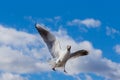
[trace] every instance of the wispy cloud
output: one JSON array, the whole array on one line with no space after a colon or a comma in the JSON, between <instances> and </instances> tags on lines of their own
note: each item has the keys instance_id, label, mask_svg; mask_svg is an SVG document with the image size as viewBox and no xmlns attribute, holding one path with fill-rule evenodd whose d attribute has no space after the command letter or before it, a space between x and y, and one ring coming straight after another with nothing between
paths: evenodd
<instances>
[{"instance_id":1,"label":"wispy cloud","mask_svg":"<svg viewBox=\"0 0 120 80\"><path fill-rule=\"evenodd\" d=\"M79 26L83 25L89 28L95 28L100 26L101 24L102 23L98 20L96 20L92 18L88 18L83 20L78 19L74 19L74 20L68 22L67 25L72 26Z\"/></svg>"},{"instance_id":2,"label":"wispy cloud","mask_svg":"<svg viewBox=\"0 0 120 80\"><path fill-rule=\"evenodd\" d=\"M114 48L116 53L120 54L120 44L117 44Z\"/></svg>"},{"instance_id":3,"label":"wispy cloud","mask_svg":"<svg viewBox=\"0 0 120 80\"><path fill-rule=\"evenodd\" d=\"M34 24L38 21L37 20L31 16L24 16L24 19L29 21Z\"/></svg>"},{"instance_id":4,"label":"wispy cloud","mask_svg":"<svg viewBox=\"0 0 120 80\"><path fill-rule=\"evenodd\" d=\"M114 38L115 35L120 35L120 31L111 27L107 26L106 29L106 35L110 36Z\"/></svg>"},{"instance_id":5,"label":"wispy cloud","mask_svg":"<svg viewBox=\"0 0 120 80\"><path fill-rule=\"evenodd\" d=\"M24 19L28 21L33 24L37 23L46 24L54 27L58 26L56 27L61 26L62 18L61 16L57 16L50 18L52 17L48 18L50 17L41 18L37 18L30 16L24 16Z\"/></svg>"},{"instance_id":6,"label":"wispy cloud","mask_svg":"<svg viewBox=\"0 0 120 80\"><path fill-rule=\"evenodd\" d=\"M0 66L0 70L6 72L14 72L19 74L20 73L26 73L37 72L46 71L50 71L50 69L48 63L44 61L43 63L43 59L45 59L45 57L50 57L49 51L40 37L41 36L35 35L37 34L32 34L25 32L21 31L17 31L16 29L11 28L7 28L1 25L0 28L0 37L1 35L0 44L0 62L2 65ZM89 51L89 55L88 56L75 59L71 59L70 62L69 60L66 66L66 69L70 75L72 75L82 73L94 73L94 74L102 76L109 79L118 80L120 79L120 64L118 63L116 63L108 59L103 57L102 54L103 53L102 50L94 48L91 42L89 41L77 42L72 38L69 35L68 36L66 31L58 30L60 31L50 31L55 34L56 37L60 39L61 46L64 48L66 48L67 43L68 44L72 45L72 52L73 52L80 49L85 49ZM91 79L91 78L87 76L88 78L88 80ZM72 62L72 66L71 64Z\"/></svg>"},{"instance_id":7,"label":"wispy cloud","mask_svg":"<svg viewBox=\"0 0 120 80\"><path fill-rule=\"evenodd\" d=\"M56 22L57 20L57 22L61 20L61 16L56 16L52 18L45 18L46 21L52 22Z\"/></svg>"}]
</instances>

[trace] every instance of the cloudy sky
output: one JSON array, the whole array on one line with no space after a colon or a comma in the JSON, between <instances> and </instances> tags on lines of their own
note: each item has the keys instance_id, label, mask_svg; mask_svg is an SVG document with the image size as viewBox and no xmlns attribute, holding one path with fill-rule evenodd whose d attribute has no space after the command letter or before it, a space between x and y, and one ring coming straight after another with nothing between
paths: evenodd
<instances>
[{"instance_id":1,"label":"cloudy sky","mask_svg":"<svg viewBox=\"0 0 120 80\"><path fill-rule=\"evenodd\" d=\"M117 0L60 0L23 0L1 0L0 3L0 80L57 80L120 80L120 8L119 1ZM73 45L71 52L81 49L85 49L89 51L89 55L87 56L81 57L74 59L69 60L66 65L67 74L63 73L63 71L59 68L56 72L52 71L48 61L51 57L51 56L45 44L39 35L33 24L38 23L44 26L56 36L65 50L67 44Z\"/></svg>"}]
</instances>

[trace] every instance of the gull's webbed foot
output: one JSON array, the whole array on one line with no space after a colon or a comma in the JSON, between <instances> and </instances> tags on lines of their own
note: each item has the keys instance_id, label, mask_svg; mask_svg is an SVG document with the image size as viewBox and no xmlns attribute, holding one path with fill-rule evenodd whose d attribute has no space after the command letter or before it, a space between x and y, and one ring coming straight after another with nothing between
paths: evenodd
<instances>
[{"instance_id":1,"label":"gull's webbed foot","mask_svg":"<svg viewBox=\"0 0 120 80\"><path fill-rule=\"evenodd\" d=\"M56 71L55 68L52 68L53 71Z\"/></svg>"},{"instance_id":2,"label":"gull's webbed foot","mask_svg":"<svg viewBox=\"0 0 120 80\"><path fill-rule=\"evenodd\" d=\"M64 72L67 73L67 72L64 68Z\"/></svg>"}]
</instances>

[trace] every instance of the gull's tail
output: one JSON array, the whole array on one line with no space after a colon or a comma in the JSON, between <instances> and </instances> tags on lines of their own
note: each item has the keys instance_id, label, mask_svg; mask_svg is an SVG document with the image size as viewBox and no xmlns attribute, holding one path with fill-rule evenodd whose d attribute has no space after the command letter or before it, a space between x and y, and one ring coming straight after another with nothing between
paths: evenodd
<instances>
[{"instance_id":1,"label":"gull's tail","mask_svg":"<svg viewBox=\"0 0 120 80\"><path fill-rule=\"evenodd\" d=\"M53 67L55 66L55 59L49 59L48 62L52 68Z\"/></svg>"}]
</instances>

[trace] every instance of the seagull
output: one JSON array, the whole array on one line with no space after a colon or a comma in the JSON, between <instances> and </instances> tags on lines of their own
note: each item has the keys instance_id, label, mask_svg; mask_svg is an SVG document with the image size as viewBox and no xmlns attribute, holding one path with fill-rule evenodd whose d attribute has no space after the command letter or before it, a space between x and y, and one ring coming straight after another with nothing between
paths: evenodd
<instances>
[{"instance_id":1,"label":"seagull","mask_svg":"<svg viewBox=\"0 0 120 80\"><path fill-rule=\"evenodd\" d=\"M59 40L57 40L55 36L49 31L39 24L35 24L35 26L36 28L43 40L46 44L48 48L50 53L51 53L52 58L54 62L54 65L52 66L52 70L56 71L56 69L54 68L59 67L63 67L64 68L64 72L66 72L65 67L67 61L72 58L76 58L76 57L88 55L88 51L86 50L79 50L75 52L71 53L71 45L66 45L66 48L65 49L61 48Z\"/></svg>"}]
</instances>

